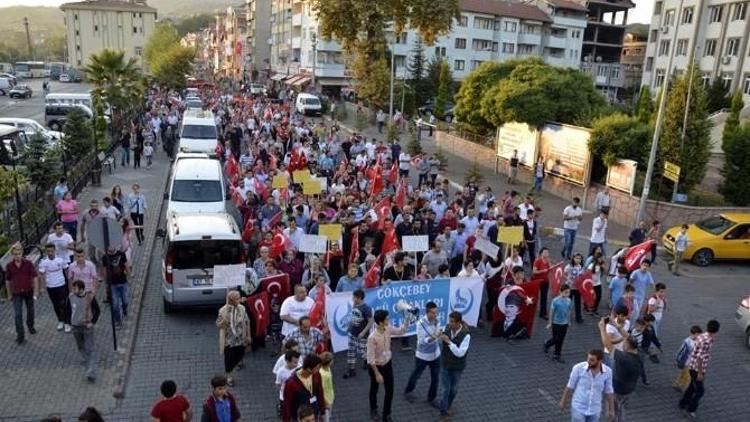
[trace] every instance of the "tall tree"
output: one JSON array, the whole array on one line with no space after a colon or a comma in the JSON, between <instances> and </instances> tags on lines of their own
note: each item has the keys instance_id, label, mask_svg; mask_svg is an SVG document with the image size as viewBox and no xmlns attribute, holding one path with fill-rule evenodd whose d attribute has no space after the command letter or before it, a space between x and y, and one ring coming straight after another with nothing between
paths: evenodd
<instances>
[{"instance_id":1,"label":"tall tree","mask_svg":"<svg viewBox=\"0 0 750 422\"><path fill-rule=\"evenodd\" d=\"M750 205L750 166L747 164L750 163L750 125L746 124L728 133L724 141L723 146L725 153L725 162L723 170L724 181L720 190L725 199L738 206L746 206Z\"/></svg>"},{"instance_id":2,"label":"tall tree","mask_svg":"<svg viewBox=\"0 0 750 422\"><path fill-rule=\"evenodd\" d=\"M177 29L168 22L163 22L157 25L153 33L149 38L145 48L144 55L150 72L154 79L162 86L175 89L182 89L185 85L185 74L190 74L195 56L195 51L191 48L181 45Z\"/></svg>"},{"instance_id":3,"label":"tall tree","mask_svg":"<svg viewBox=\"0 0 750 422\"><path fill-rule=\"evenodd\" d=\"M657 164L655 168L660 174L665 160L681 166L680 179L680 184L682 192L688 192L704 178L707 164L710 154L710 132L712 124L708 118L709 113L707 96L697 72L693 72L693 79L689 80L690 70L675 79L667 94L665 113L662 132L659 142L659 152L657 156ZM688 89L692 85L684 143L682 137L682 132Z\"/></svg>"},{"instance_id":4,"label":"tall tree","mask_svg":"<svg viewBox=\"0 0 750 422\"><path fill-rule=\"evenodd\" d=\"M408 66L409 76L409 84L414 90L416 102L421 105L423 103L429 98L427 90L425 86L425 75L427 71L427 60L425 56L424 44L419 36L417 36L412 49Z\"/></svg>"},{"instance_id":5,"label":"tall tree","mask_svg":"<svg viewBox=\"0 0 750 422\"><path fill-rule=\"evenodd\" d=\"M740 126L740 115L743 108L744 107L743 94L741 90L737 90L732 97L731 108L724 125L722 136L722 149L725 150L725 142L729 135Z\"/></svg>"},{"instance_id":6,"label":"tall tree","mask_svg":"<svg viewBox=\"0 0 750 422\"><path fill-rule=\"evenodd\" d=\"M81 109L72 109L68 115L63 130L64 136L61 141L63 144L63 149L66 155L65 162L72 163L77 162L93 152L94 151L93 132L93 127L91 122Z\"/></svg>"},{"instance_id":7,"label":"tall tree","mask_svg":"<svg viewBox=\"0 0 750 422\"><path fill-rule=\"evenodd\" d=\"M169 22L160 22L155 27L152 34L148 38L144 51L144 58L150 69L152 62L156 61L158 56L162 54L168 48L175 44L178 44L180 40L178 33L174 26Z\"/></svg>"},{"instance_id":8,"label":"tall tree","mask_svg":"<svg viewBox=\"0 0 750 422\"><path fill-rule=\"evenodd\" d=\"M449 66L446 60L441 60L437 94L433 111L437 117L442 118L445 113L447 104L451 99L451 86L453 82Z\"/></svg>"},{"instance_id":9,"label":"tall tree","mask_svg":"<svg viewBox=\"0 0 750 422\"><path fill-rule=\"evenodd\" d=\"M352 64L352 72L355 82L358 97L364 100L373 108L387 109L389 98L390 66L384 51L381 45L381 50L377 53L374 48L370 50L362 50L362 54L358 54L354 56Z\"/></svg>"},{"instance_id":10,"label":"tall tree","mask_svg":"<svg viewBox=\"0 0 750 422\"><path fill-rule=\"evenodd\" d=\"M648 86L644 84L641 88L636 105L635 110L635 115L640 122L648 123L650 120L654 110L654 103L651 96L651 92Z\"/></svg>"},{"instance_id":11,"label":"tall tree","mask_svg":"<svg viewBox=\"0 0 750 422\"><path fill-rule=\"evenodd\" d=\"M132 108L132 104L140 101L143 95L141 78L135 57L125 61L124 51L108 49L103 49L99 53L90 55L89 64L82 69L86 74L87 79L96 86L92 94L111 106L113 110L114 124L118 127L122 127L127 117L124 112Z\"/></svg>"},{"instance_id":12,"label":"tall tree","mask_svg":"<svg viewBox=\"0 0 750 422\"><path fill-rule=\"evenodd\" d=\"M721 109L729 107L730 103L729 90L721 78L717 77L710 85L707 90L707 108L710 114L711 113L721 110Z\"/></svg>"}]
</instances>

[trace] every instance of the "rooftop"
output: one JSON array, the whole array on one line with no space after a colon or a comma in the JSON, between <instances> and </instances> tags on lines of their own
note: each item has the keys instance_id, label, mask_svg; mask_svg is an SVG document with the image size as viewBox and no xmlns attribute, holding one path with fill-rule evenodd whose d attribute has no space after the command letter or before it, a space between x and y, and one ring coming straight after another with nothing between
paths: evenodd
<instances>
[{"instance_id":1,"label":"rooftop","mask_svg":"<svg viewBox=\"0 0 750 422\"><path fill-rule=\"evenodd\" d=\"M127 11L132 12L147 12L156 13L158 9L148 6L145 0L83 0L85 1L74 2L62 4L59 8L63 10L70 9L101 10Z\"/></svg>"},{"instance_id":2,"label":"rooftop","mask_svg":"<svg viewBox=\"0 0 750 422\"><path fill-rule=\"evenodd\" d=\"M554 7L559 8L580 11L584 12L588 10L586 5L573 0L547 0L548 3Z\"/></svg>"},{"instance_id":3,"label":"rooftop","mask_svg":"<svg viewBox=\"0 0 750 422\"><path fill-rule=\"evenodd\" d=\"M532 20L544 22L552 22L546 13L534 6L499 0L459 0L459 7L461 11L471 12L499 16L505 16L528 20Z\"/></svg>"}]
</instances>

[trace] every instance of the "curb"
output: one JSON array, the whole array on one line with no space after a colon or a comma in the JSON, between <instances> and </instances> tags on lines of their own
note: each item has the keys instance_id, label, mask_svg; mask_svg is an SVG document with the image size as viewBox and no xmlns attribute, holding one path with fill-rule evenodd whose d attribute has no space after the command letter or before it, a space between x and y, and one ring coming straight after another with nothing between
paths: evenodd
<instances>
[{"instance_id":1,"label":"curb","mask_svg":"<svg viewBox=\"0 0 750 422\"><path fill-rule=\"evenodd\" d=\"M124 326L122 338L118 345L116 364L116 370L120 372L115 374L113 386L113 397L117 399L124 399L136 336L141 316L143 302L148 275L152 262L150 258L156 239L155 232L162 217L163 201L162 192L166 190L169 177L165 177L157 195L158 206L150 207L145 218L146 224L143 230L146 237L139 259L141 263L146 259L148 264L139 266L136 281L143 281L134 285L132 297L131 309L136 312L132 314L134 318ZM171 162L167 165L171 166Z\"/></svg>"}]
</instances>

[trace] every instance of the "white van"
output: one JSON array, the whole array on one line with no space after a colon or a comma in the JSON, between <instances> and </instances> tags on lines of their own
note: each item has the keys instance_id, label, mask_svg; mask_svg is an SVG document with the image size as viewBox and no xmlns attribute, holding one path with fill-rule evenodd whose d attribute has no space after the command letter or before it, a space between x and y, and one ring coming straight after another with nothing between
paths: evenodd
<instances>
[{"instance_id":1,"label":"white van","mask_svg":"<svg viewBox=\"0 0 750 422\"><path fill-rule=\"evenodd\" d=\"M178 153L175 159L169 184L169 189L165 196L168 200L167 207L167 216L176 213L222 213L227 212L226 202L226 187L221 164L218 160L209 158L207 154L189 153Z\"/></svg>"},{"instance_id":2,"label":"white van","mask_svg":"<svg viewBox=\"0 0 750 422\"><path fill-rule=\"evenodd\" d=\"M45 96L45 104L77 104L84 105L90 109L94 109L91 93L50 93Z\"/></svg>"},{"instance_id":3,"label":"white van","mask_svg":"<svg viewBox=\"0 0 750 422\"><path fill-rule=\"evenodd\" d=\"M162 284L163 308L165 313L170 313L177 307L200 306L219 306L226 302L227 286L214 286L213 274L214 266L244 264L245 260L244 247L242 243L240 230L233 218L227 214L200 214L175 214L168 217L166 229L157 229L157 236L164 238L163 258L162 263L163 275Z\"/></svg>"},{"instance_id":4,"label":"white van","mask_svg":"<svg viewBox=\"0 0 750 422\"><path fill-rule=\"evenodd\" d=\"M216 156L216 152L218 133L213 113L210 111L189 109L184 112L179 137L179 151L205 153L211 156Z\"/></svg>"},{"instance_id":5,"label":"white van","mask_svg":"<svg viewBox=\"0 0 750 422\"><path fill-rule=\"evenodd\" d=\"M311 114L320 114L322 111L322 105L320 100L317 96L310 94L305 93L301 93L297 95L295 105L297 112L304 115Z\"/></svg>"}]
</instances>

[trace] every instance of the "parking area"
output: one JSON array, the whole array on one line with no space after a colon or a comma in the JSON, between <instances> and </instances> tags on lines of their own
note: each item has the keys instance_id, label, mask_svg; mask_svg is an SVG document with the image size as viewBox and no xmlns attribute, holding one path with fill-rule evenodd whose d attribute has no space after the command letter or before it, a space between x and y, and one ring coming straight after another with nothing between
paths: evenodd
<instances>
[{"instance_id":1,"label":"parking area","mask_svg":"<svg viewBox=\"0 0 750 422\"><path fill-rule=\"evenodd\" d=\"M44 125L44 98L42 84L45 79L37 78L33 79L20 80L18 83L28 85L33 91L32 97L28 99L12 99L7 96L0 96L0 117L10 117L31 118ZM61 83L57 81L49 81L50 92L57 93L86 93L94 87L91 84L83 83Z\"/></svg>"}]
</instances>

